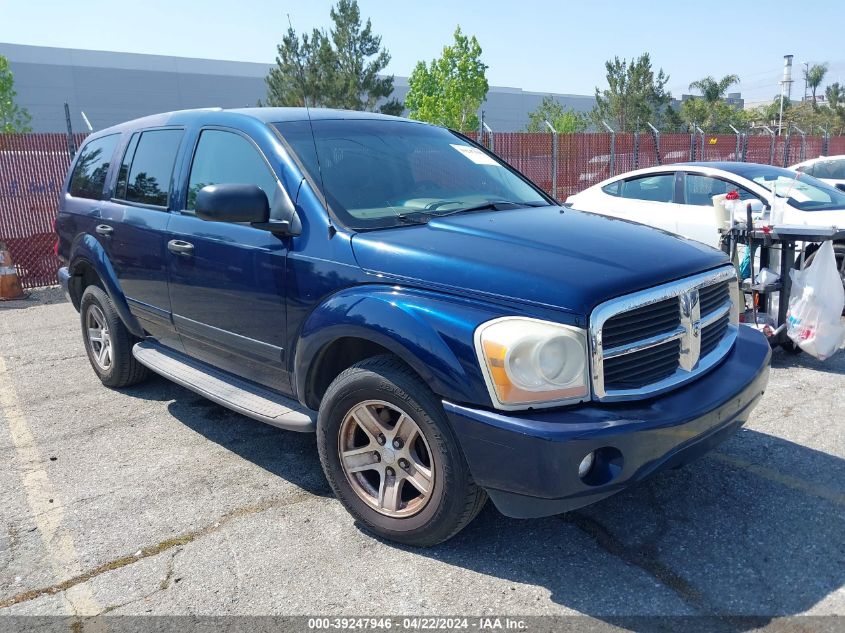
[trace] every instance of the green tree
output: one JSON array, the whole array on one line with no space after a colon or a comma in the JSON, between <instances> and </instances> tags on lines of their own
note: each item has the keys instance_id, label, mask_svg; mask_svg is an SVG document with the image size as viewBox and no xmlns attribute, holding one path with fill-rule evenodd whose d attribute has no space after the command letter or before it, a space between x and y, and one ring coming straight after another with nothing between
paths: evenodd
<instances>
[{"instance_id":1,"label":"green tree","mask_svg":"<svg viewBox=\"0 0 845 633\"><path fill-rule=\"evenodd\" d=\"M656 75L652 68L649 53L643 53L640 57L629 61L615 57L605 63L608 88L603 90L596 88L596 105L591 116L598 127L602 121L608 121L618 132L629 132L641 128L648 122L660 127L666 118L671 95L665 88L669 78L661 68Z\"/></svg>"},{"instance_id":2,"label":"green tree","mask_svg":"<svg viewBox=\"0 0 845 633\"><path fill-rule=\"evenodd\" d=\"M482 49L476 38L463 35L459 25L454 32L454 43L444 46L440 58L433 60L427 65L422 61L418 62L409 79L409 90L404 100L411 118L436 124L462 131L475 130L479 125L477 111L486 97L489 87L485 74L487 67L481 60Z\"/></svg>"},{"instance_id":3,"label":"green tree","mask_svg":"<svg viewBox=\"0 0 845 633\"><path fill-rule=\"evenodd\" d=\"M380 72L387 66L391 58L389 52L381 46L381 37L373 34L371 21L362 22L357 0L340 0L329 12L334 25L329 31L314 29L310 35L304 33L300 38L292 28L288 29L281 44L277 48L276 66L271 69L266 79L267 89L266 106L298 106L307 105L317 107L334 107L355 110L373 110L378 102L393 93L393 76L380 76ZM400 114L403 106L394 98L381 105L381 110Z\"/></svg>"},{"instance_id":4,"label":"green tree","mask_svg":"<svg viewBox=\"0 0 845 633\"><path fill-rule=\"evenodd\" d=\"M549 121L558 133L573 133L585 130L588 126L588 121L584 115L564 106L550 95L543 98L537 108L528 115L529 121L525 129L529 132L544 132L549 131L544 122Z\"/></svg>"},{"instance_id":5,"label":"green tree","mask_svg":"<svg viewBox=\"0 0 845 633\"><path fill-rule=\"evenodd\" d=\"M731 126L737 127L745 125L745 116L741 110L725 101L727 90L740 80L737 75L731 74L717 80L709 76L693 82L689 85L690 90L697 90L701 92L701 96L686 99L682 101L680 111L681 119L688 124L696 124L708 132L719 133L728 133L732 131Z\"/></svg>"},{"instance_id":6,"label":"green tree","mask_svg":"<svg viewBox=\"0 0 845 633\"><path fill-rule=\"evenodd\" d=\"M827 116L827 120L828 130L833 133L837 133L841 134L845 133L845 88L838 81L827 86L825 93L826 105L822 109Z\"/></svg>"},{"instance_id":7,"label":"green tree","mask_svg":"<svg viewBox=\"0 0 845 633\"><path fill-rule=\"evenodd\" d=\"M823 81L828 69L828 63L822 63L820 64L814 64L804 68L804 78L808 87L811 91L812 97L812 103L816 104L816 97L818 89Z\"/></svg>"},{"instance_id":8,"label":"green tree","mask_svg":"<svg viewBox=\"0 0 845 633\"><path fill-rule=\"evenodd\" d=\"M712 76L708 76L689 84L689 90L697 90L702 93L702 97L706 103L710 104L723 101L729 87L739 82L739 77L733 73L725 76L719 80L714 79Z\"/></svg>"},{"instance_id":9,"label":"green tree","mask_svg":"<svg viewBox=\"0 0 845 633\"><path fill-rule=\"evenodd\" d=\"M0 55L0 133L26 133L31 131L30 123L31 118L26 109L15 103L16 92L14 88L13 76L8 61L4 56Z\"/></svg>"}]
</instances>

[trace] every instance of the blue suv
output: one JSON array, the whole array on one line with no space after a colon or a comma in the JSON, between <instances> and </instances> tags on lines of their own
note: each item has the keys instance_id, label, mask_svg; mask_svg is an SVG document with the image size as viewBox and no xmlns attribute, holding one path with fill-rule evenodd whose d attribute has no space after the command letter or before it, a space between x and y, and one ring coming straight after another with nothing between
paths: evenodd
<instances>
[{"instance_id":1,"label":"blue suv","mask_svg":"<svg viewBox=\"0 0 845 633\"><path fill-rule=\"evenodd\" d=\"M321 464L337 497L362 525L382 537L413 545L431 545L450 538L475 517L489 496L504 515L528 518L564 512L600 500L662 469L679 466L708 450L744 423L766 387L770 350L762 334L738 325L739 293L735 271L722 252L644 226L563 207L484 147L448 129L370 113L284 108L178 111L128 122L90 135L68 172L57 221L62 285L81 318L83 341L93 369L107 387L126 387L155 372L242 414L284 429L317 433Z\"/></svg>"}]
</instances>

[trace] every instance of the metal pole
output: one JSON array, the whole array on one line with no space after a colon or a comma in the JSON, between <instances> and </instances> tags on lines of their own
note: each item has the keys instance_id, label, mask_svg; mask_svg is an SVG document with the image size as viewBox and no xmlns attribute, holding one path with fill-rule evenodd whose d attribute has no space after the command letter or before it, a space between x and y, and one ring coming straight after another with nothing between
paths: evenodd
<instances>
[{"instance_id":1,"label":"metal pole","mask_svg":"<svg viewBox=\"0 0 845 633\"><path fill-rule=\"evenodd\" d=\"M801 144L800 149L799 162L803 162L806 158L806 133L793 123L792 126L801 136Z\"/></svg>"},{"instance_id":2,"label":"metal pole","mask_svg":"<svg viewBox=\"0 0 845 633\"><path fill-rule=\"evenodd\" d=\"M695 130L700 134L701 142L701 148L700 152L702 161L706 160L705 155L705 134L703 130L695 123Z\"/></svg>"},{"instance_id":3,"label":"metal pole","mask_svg":"<svg viewBox=\"0 0 845 633\"><path fill-rule=\"evenodd\" d=\"M607 130L611 133L610 156L610 162L609 167L611 176L615 175L615 165L616 143L616 133L614 129L604 120L602 120L602 123Z\"/></svg>"},{"instance_id":4,"label":"metal pole","mask_svg":"<svg viewBox=\"0 0 845 633\"><path fill-rule=\"evenodd\" d=\"M788 166L788 162L790 150L791 140L791 126L787 124L787 130L782 152L782 165L784 168Z\"/></svg>"},{"instance_id":5,"label":"metal pole","mask_svg":"<svg viewBox=\"0 0 845 633\"><path fill-rule=\"evenodd\" d=\"M732 125L730 123L729 126L732 129L736 136L735 153L735 161L740 161L740 155L741 135L740 131Z\"/></svg>"},{"instance_id":6,"label":"metal pole","mask_svg":"<svg viewBox=\"0 0 845 633\"><path fill-rule=\"evenodd\" d=\"M479 144L484 145L484 110L482 109L480 113L479 122L478 135L478 140Z\"/></svg>"},{"instance_id":7,"label":"metal pole","mask_svg":"<svg viewBox=\"0 0 845 633\"><path fill-rule=\"evenodd\" d=\"M67 137L69 154L72 160L76 153L77 149L74 138L73 134L71 121L68 103L66 101L64 104L68 139Z\"/></svg>"},{"instance_id":8,"label":"metal pole","mask_svg":"<svg viewBox=\"0 0 845 633\"><path fill-rule=\"evenodd\" d=\"M696 141L695 142L694 124L690 124L689 132L690 134L690 148L689 161L695 161Z\"/></svg>"},{"instance_id":9,"label":"metal pole","mask_svg":"<svg viewBox=\"0 0 845 633\"><path fill-rule=\"evenodd\" d=\"M491 152L495 152L494 141L494 136L493 131L490 127L486 122L482 121L483 128L487 131L488 135L489 143L488 148Z\"/></svg>"},{"instance_id":10,"label":"metal pole","mask_svg":"<svg viewBox=\"0 0 845 633\"><path fill-rule=\"evenodd\" d=\"M657 165L662 165L662 161L660 153L660 133L658 129L649 122L645 124L647 124L651 130L654 138L655 143L656 155L656 159Z\"/></svg>"},{"instance_id":11,"label":"metal pole","mask_svg":"<svg viewBox=\"0 0 845 633\"><path fill-rule=\"evenodd\" d=\"M639 130L634 133L634 139L633 153L634 151L633 163L634 169L639 169Z\"/></svg>"},{"instance_id":12,"label":"metal pole","mask_svg":"<svg viewBox=\"0 0 845 633\"><path fill-rule=\"evenodd\" d=\"M558 159L558 133L552 124L547 119L543 123L548 127L552 134L552 197L556 199L558 194L557 187Z\"/></svg>"},{"instance_id":13,"label":"metal pole","mask_svg":"<svg viewBox=\"0 0 845 633\"><path fill-rule=\"evenodd\" d=\"M818 128L822 131L823 135L822 148L822 156L826 156L828 154L829 146L829 132L823 126L819 125Z\"/></svg>"},{"instance_id":14,"label":"metal pole","mask_svg":"<svg viewBox=\"0 0 845 633\"><path fill-rule=\"evenodd\" d=\"M770 142L770 149L769 164L774 166L774 161L776 138L776 133L772 129L765 125L759 126L761 127L770 133L771 137Z\"/></svg>"}]
</instances>

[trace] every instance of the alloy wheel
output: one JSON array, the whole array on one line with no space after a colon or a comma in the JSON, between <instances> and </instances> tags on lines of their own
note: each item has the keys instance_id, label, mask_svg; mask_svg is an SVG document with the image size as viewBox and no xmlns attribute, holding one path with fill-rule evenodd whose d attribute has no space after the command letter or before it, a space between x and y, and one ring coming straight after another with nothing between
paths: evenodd
<instances>
[{"instance_id":1,"label":"alloy wheel","mask_svg":"<svg viewBox=\"0 0 845 633\"><path fill-rule=\"evenodd\" d=\"M108 371L112 364L112 348L110 334L107 322L103 312L99 306L92 304L89 308L87 313L86 324L88 340L94 361L102 371Z\"/></svg>"},{"instance_id":2,"label":"alloy wheel","mask_svg":"<svg viewBox=\"0 0 845 633\"><path fill-rule=\"evenodd\" d=\"M400 518L412 516L422 510L432 495L434 483L434 467L432 453L417 423L406 413L394 405L380 400L370 400L358 404L346 414L340 426L338 449L341 466L353 490L364 502L385 516Z\"/></svg>"}]
</instances>

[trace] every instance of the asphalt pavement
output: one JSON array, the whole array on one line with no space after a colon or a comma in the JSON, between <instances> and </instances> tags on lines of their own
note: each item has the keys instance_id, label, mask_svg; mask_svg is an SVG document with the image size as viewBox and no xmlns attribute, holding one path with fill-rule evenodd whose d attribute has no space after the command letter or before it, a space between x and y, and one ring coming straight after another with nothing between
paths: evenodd
<instances>
[{"instance_id":1,"label":"asphalt pavement","mask_svg":"<svg viewBox=\"0 0 845 633\"><path fill-rule=\"evenodd\" d=\"M100 385L85 357L77 314L55 289L36 291L28 300L0 303L0 617L14 615L426 615L584 615L609 625L626 616L713 616L729 621L737 616L761 616L766 623L788 615L845 615L845 352L825 362L775 351L770 386L747 426L708 456L581 511L535 521L503 518L490 503L474 523L449 542L422 551L379 541L360 529L332 496L319 465L314 436L278 430L231 412L159 377L125 390L111 390Z\"/></svg>"}]
</instances>

